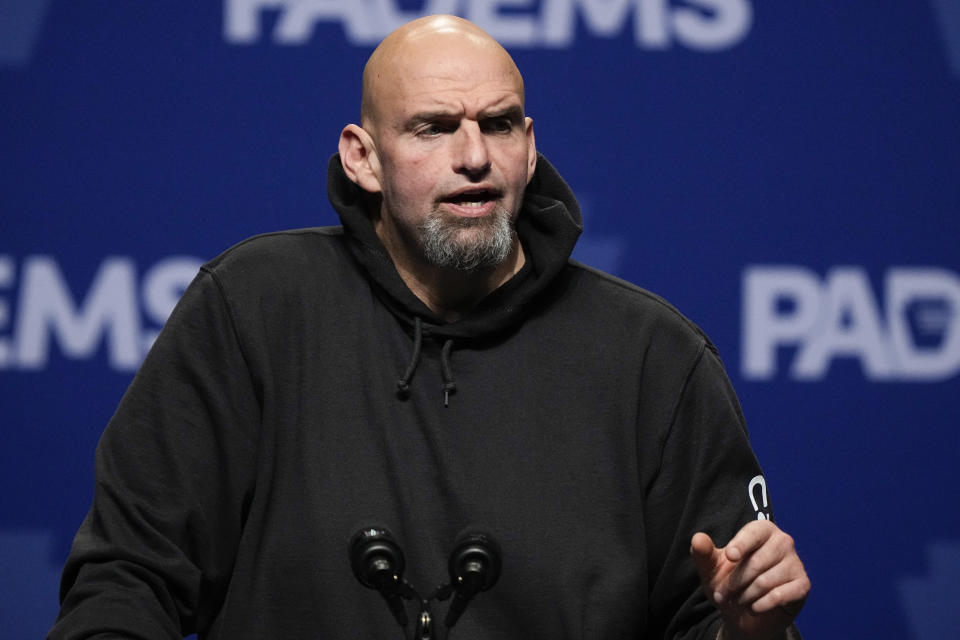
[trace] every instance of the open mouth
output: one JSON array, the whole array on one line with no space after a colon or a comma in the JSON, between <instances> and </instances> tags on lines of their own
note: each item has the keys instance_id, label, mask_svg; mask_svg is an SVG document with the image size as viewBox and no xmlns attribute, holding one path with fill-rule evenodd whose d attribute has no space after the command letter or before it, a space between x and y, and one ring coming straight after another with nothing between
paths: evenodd
<instances>
[{"instance_id":1,"label":"open mouth","mask_svg":"<svg viewBox=\"0 0 960 640\"><path fill-rule=\"evenodd\" d=\"M475 190L468 190L443 198L442 201L448 203L461 207L469 209L481 209L491 202L498 199L500 196L499 192L491 189L477 189Z\"/></svg>"}]
</instances>

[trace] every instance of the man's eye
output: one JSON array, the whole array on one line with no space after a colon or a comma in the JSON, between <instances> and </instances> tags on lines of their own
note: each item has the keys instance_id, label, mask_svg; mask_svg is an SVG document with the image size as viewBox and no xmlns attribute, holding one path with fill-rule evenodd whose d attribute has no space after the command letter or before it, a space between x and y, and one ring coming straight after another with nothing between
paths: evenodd
<instances>
[{"instance_id":1,"label":"man's eye","mask_svg":"<svg viewBox=\"0 0 960 640\"><path fill-rule=\"evenodd\" d=\"M508 118L497 118L486 122L485 128L488 132L495 133L510 133L513 129L513 122Z\"/></svg>"},{"instance_id":2,"label":"man's eye","mask_svg":"<svg viewBox=\"0 0 960 640\"><path fill-rule=\"evenodd\" d=\"M417 132L418 135L428 137L436 136L450 131L450 127L436 123L424 125Z\"/></svg>"}]
</instances>

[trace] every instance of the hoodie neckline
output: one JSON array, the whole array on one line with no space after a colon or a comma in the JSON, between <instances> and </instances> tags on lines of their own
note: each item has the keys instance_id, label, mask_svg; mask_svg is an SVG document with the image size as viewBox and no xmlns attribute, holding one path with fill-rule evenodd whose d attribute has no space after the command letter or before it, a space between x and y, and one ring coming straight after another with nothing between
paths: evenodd
<instances>
[{"instance_id":1,"label":"hoodie neckline","mask_svg":"<svg viewBox=\"0 0 960 640\"><path fill-rule=\"evenodd\" d=\"M538 154L537 169L526 190L516 225L517 234L524 248L526 263L512 278L489 294L458 321L446 322L431 310L406 286L374 230L370 212L379 205L379 196L364 191L347 177L341 165L339 154L333 154L328 165L328 196L343 225L351 253L372 283L377 294L391 311L412 333L417 319L422 323L422 331L427 335L464 341L483 337L508 328L521 321L535 299L555 278L566 264L582 228L580 209L572 192L561 176L542 154Z\"/></svg>"}]
</instances>

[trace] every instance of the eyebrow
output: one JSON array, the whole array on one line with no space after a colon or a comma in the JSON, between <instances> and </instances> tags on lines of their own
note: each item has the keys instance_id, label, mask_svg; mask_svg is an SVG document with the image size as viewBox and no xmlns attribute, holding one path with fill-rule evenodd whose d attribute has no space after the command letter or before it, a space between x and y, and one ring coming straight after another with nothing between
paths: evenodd
<instances>
[{"instance_id":1,"label":"eyebrow","mask_svg":"<svg viewBox=\"0 0 960 640\"><path fill-rule=\"evenodd\" d=\"M450 111L425 111L414 114L404 121L404 128L408 130L412 130L421 124L442 121L446 121L454 119L459 119L460 115L456 112Z\"/></svg>"},{"instance_id":2,"label":"eyebrow","mask_svg":"<svg viewBox=\"0 0 960 640\"><path fill-rule=\"evenodd\" d=\"M513 121L521 121L524 117L524 111L522 107L518 105L512 105L507 107L486 112L481 111L480 119L496 119L505 117Z\"/></svg>"},{"instance_id":3,"label":"eyebrow","mask_svg":"<svg viewBox=\"0 0 960 640\"><path fill-rule=\"evenodd\" d=\"M462 112L449 110L437 110L435 111L424 111L416 113L411 116L404 121L404 130L411 130L424 123L449 121L454 119L459 120ZM518 105L512 105L507 107L488 111L481 111L479 115L479 120L487 120L505 117L512 121L519 122L524 118L524 111L522 107Z\"/></svg>"}]
</instances>

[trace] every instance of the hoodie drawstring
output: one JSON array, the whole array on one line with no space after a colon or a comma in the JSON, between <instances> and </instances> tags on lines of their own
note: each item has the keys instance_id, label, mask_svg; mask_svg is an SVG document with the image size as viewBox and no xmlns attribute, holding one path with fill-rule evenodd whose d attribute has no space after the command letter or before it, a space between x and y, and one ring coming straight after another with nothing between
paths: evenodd
<instances>
[{"instance_id":1,"label":"hoodie drawstring","mask_svg":"<svg viewBox=\"0 0 960 640\"><path fill-rule=\"evenodd\" d=\"M456 391L456 385L453 379L451 367L449 361L450 352L452 348L453 340L448 337L441 350L440 359L441 371L443 380L444 402L445 407L449 407L449 394Z\"/></svg>"},{"instance_id":2,"label":"hoodie drawstring","mask_svg":"<svg viewBox=\"0 0 960 640\"><path fill-rule=\"evenodd\" d=\"M414 316L414 344L410 362L404 374L397 382L398 393L405 398L409 393L410 383L421 358L423 338L423 328L421 318ZM442 389L444 393L444 406L448 408L450 392L456 392L456 384L454 380L450 363L450 354L454 340L448 338L443 345L440 355L441 374L443 382Z\"/></svg>"},{"instance_id":3,"label":"hoodie drawstring","mask_svg":"<svg viewBox=\"0 0 960 640\"><path fill-rule=\"evenodd\" d=\"M409 384L415 371L420 359L422 348L422 320L418 317L414 317L414 345L411 360L404 374L397 382L398 391L404 396L409 393Z\"/></svg>"}]
</instances>

